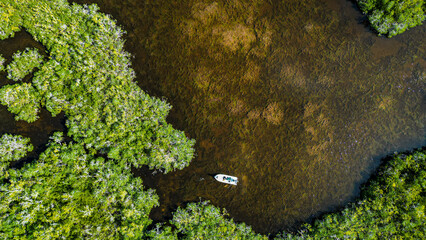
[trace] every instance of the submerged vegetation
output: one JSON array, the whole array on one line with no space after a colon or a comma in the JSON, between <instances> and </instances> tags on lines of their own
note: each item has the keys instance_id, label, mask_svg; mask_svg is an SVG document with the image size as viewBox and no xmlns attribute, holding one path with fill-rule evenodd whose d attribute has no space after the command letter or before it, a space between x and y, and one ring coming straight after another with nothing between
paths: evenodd
<instances>
[{"instance_id":1,"label":"submerged vegetation","mask_svg":"<svg viewBox=\"0 0 426 240\"><path fill-rule=\"evenodd\" d=\"M426 150L421 150L408 154L398 154L379 168L376 176L369 181L363 190L361 199L356 203L350 205L341 212L326 215L322 220L317 220L312 226L308 227L308 231L309 235L316 239L331 237L341 239L426 239L426 233L425 223L426 215Z\"/></svg>"},{"instance_id":2,"label":"submerged vegetation","mask_svg":"<svg viewBox=\"0 0 426 240\"><path fill-rule=\"evenodd\" d=\"M378 33L391 37L404 32L408 29L422 24L425 19L426 8L426 4L424 0L356 0L363 13L368 15L368 18L372 26Z\"/></svg>"}]
</instances>

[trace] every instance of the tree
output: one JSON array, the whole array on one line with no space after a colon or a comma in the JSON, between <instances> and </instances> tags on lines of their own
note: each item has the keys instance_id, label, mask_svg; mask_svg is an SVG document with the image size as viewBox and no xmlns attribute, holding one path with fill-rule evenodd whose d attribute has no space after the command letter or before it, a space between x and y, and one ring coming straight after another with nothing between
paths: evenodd
<instances>
[{"instance_id":1,"label":"tree","mask_svg":"<svg viewBox=\"0 0 426 240\"><path fill-rule=\"evenodd\" d=\"M404 32L408 29L422 24L425 19L425 14L426 4L424 0L356 0L363 13L367 15L372 26L380 35L382 34L391 37Z\"/></svg>"},{"instance_id":2,"label":"tree","mask_svg":"<svg viewBox=\"0 0 426 240\"><path fill-rule=\"evenodd\" d=\"M0 100L1 104L6 105L9 111L16 114L15 119L18 120L23 120L29 122L34 122L39 118L38 114L40 107L40 103L41 97L36 89L34 89L30 83L22 83L20 84L6 85L0 89Z\"/></svg>"},{"instance_id":3,"label":"tree","mask_svg":"<svg viewBox=\"0 0 426 240\"><path fill-rule=\"evenodd\" d=\"M26 48L23 52L18 51L12 56L13 60L6 68L8 73L7 78L16 81L22 80L26 75L32 72L34 68L40 67L43 61L43 56L39 54L37 49Z\"/></svg>"},{"instance_id":4,"label":"tree","mask_svg":"<svg viewBox=\"0 0 426 240\"><path fill-rule=\"evenodd\" d=\"M39 104L47 109L54 116L63 111L67 119L68 134L76 141L84 143L88 149L107 155L125 165L129 163L136 167L147 165L151 168L162 168L166 172L176 169L181 169L189 164L194 154L194 141L187 138L183 132L175 129L165 121L171 106L163 101L149 96L134 83L135 74L130 65L130 54L124 51L123 31L110 16L98 12L97 5L83 6L75 4L70 5L66 0L46 1L4 0L1 5L15 14L15 21L4 27L6 32L8 26L24 27L34 38L45 46L49 55L49 60L42 65L34 75L31 85L5 86L2 92L11 94L3 94L3 104L8 105L11 112L18 114L17 119L23 119L30 122L36 120ZM25 101L16 100L15 96L22 93L24 89L28 92ZM16 74L18 80L23 74ZM10 70L11 74L18 70ZM25 106L31 107L31 112ZM2 20L6 21L6 14ZM13 101L9 100L12 95Z\"/></svg>"},{"instance_id":5,"label":"tree","mask_svg":"<svg viewBox=\"0 0 426 240\"><path fill-rule=\"evenodd\" d=\"M0 72L4 71L5 67L3 65L5 61L5 60L0 53Z\"/></svg>"},{"instance_id":6,"label":"tree","mask_svg":"<svg viewBox=\"0 0 426 240\"><path fill-rule=\"evenodd\" d=\"M7 183L3 183L0 188L0 239L23 238L54 239L59 238L110 239L120 239L124 238L139 239L144 235L146 228L151 222L148 216L151 208L158 205L158 199L153 190L144 190L140 178L133 177L129 167L120 166L114 163L87 153L82 144L62 142L62 133L55 133L53 138L45 152L42 153L37 161L11 173Z\"/></svg>"},{"instance_id":7,"label":"tree","mask_svg":"<svg viewBox=\"0 0 426 240\"><path fill-rule=\"evenodd\" d=\"M244 223L238 224L234 223L232 219L229 220L225 218L227 214L216 207L208 204L208 202L202 202L198 203L189 203L186 208L178 208L176 212L173 215L171 222L177 229L178 234L181 234L183 239L268 239L267 237L253 232L250 227L246 226Z\"/></svg>"},{"instance_id":8,"label":"tree","mask_svg":"<svg viewBox=\"0 0 426 240\"><path fill-rule=\"evenodd\" d=\"M25 138L19 135L4 134L0 139L0 181L8 177L9 173L6 171L8 167L10 162L19 160L25 156L29 152L33 151L33 146L30 142L30 138Z\"/></svg>"}]
</instances>

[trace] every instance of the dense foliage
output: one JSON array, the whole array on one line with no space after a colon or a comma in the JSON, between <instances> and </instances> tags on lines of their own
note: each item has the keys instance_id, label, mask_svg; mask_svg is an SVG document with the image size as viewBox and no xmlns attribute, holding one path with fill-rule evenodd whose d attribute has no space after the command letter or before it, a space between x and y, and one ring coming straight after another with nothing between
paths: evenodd
<instances>
[{"instance_id":1,"label":"dense foliage","mask_svg":"<svg viewBox=\"0 0 426 240\"><path fill-rule=\"evenodd\" d=\"M368 15L368 18L373 28L379 33L391 37L404 32L406 30L421 24L425 20L426 4L424 0L357 0L358 5L363 12Z\"/></svg>"},{"instance_id":2,"label":"dense foliage","mask_svg":"<svg viewBox=\"0 0 426 240\"><path fill-rule=\"evenodd\" d=\"M26 48L23 52L18 51L12 56L13 60L7 67L7 71L8 73L7 78L16 81L22 80L26 75L32 72L34 68L40 67L43 61L43 56L39 53L37 49Z\"/></svg>"},{"instance_id":3,"label":"dense foliage","mask_svg":"<svg viewBox=\"0 0 426 240\"><path fill-rule=\"evenodd\" d=\"M5 60L0 53L0 72L4 70L5 68L3 64L4 64Z\"/></svg>"},{"instance_id":4,"label":"dense foliage","mask_svg":"<svg viewBox=\"0 0 426 240\"><path fill-rule=\"evenodd\" d=\"M15 32L19 31L20 30L20 26L22 23L22 19L20 15L19 9L16 8L8 3L11 1L0 1L0 17L1 21L0 28L0 40L3 40L9 37L13 37Z\"/></svg>"},{"instance_id":5,"label":"dense foliage","mask_svg":"<svg viewBox=\"0 0 426 240\"><path fill-rule=\"evenodd\" d=\"M38 113L40 110L40 101L41 97L37 90L33 87L31 83L21 83L19 84L7 85L0 89L0 100L1 104L6 105L9 111L16 114L15 119L18 120L23 120L29 122L34 122L39 118Z\"/></svg>"},{"instance_id":6,"label":"dense foliage","mask_svg":"<svg viewBox=\"0 0 426 240\"><path fill-rule=\"evenodd\" d=\"M56 133L48 148L35 163L25 165L22 169L10 171L9 183L3 184L0 189L0 239L7 239L17 238L22 239L54 239L59 238L74 239L78 238L105 239L137 238L142 236L151 221L148 217L151 208L158 204L158 198L152 190L144 191L140 179L132 176L129 167L123 167L87 153L82 144L72 143L67 144L62 142L61 133Z\"/></svg>"},{"instance_id":7,"label":"dense foliage","mask_svg":"<svg viewBox=\"0 0 426 240\"><path fill-rule=\"evenodd\" d=\"M19 160L25 156L29 152L33 151L33 146L30 142L30 138L25 138L19 135L4 134L0 139L0 180L9 176L6 170L8 167L10 162Z\"/></svg>"},{"instance_id":8,"label":"dense foliage","mask_svg":"<svg viewBox=\"0 0 426 240\"><path fill-rule=\"evenodd\" d=\"M187 139L182 131L175 130L165 119L171 106L158 99L149 96L140 89L134 81L135 73L130 67L130 56L124 49L123 32L109 16L98 12L97 5L81 6L76 4L70 5L64 0L50 1L44 0L40 1L6 0L1 3L3 12L1 21L8 22L0 28L1 38L6 38L22 27L45 46L50 57L34 75L32 81L33 89L29 84L17 87L5 86L7 93L0 96L3 104L8 105L10 110L20 115L16 118L34 122L37 111L27 111L20 100L14 97L21 95L24 88L29 94L25 101L37 110L38 103L55 115L63 110L67 118L68 133L75 141L84 143L88 149L106 154L113 159L120 160L121 164L131 163L135 166L147 165L152 168L162 168L166 172L176 169L181 169L189 164L194 152L193 147L194 141Z\"/></svg>"},{"instance_id":9,"label":"dense foliage","mask_svg":"<svg viewBox=\"0 0 426 240\"><path fill-rule=\"evenodd\" d=\"M234 223L232 219L229 220L225 218L227 212L222 212L217 208L204 202L199 203L191 203L185 208L178 208L176 212L173 215L171 222L176 227L178 232L182 237L182 239L267 239L267 237L254 233L251 228L242 223L238 224Z\"/></svg>"}]
</instances>

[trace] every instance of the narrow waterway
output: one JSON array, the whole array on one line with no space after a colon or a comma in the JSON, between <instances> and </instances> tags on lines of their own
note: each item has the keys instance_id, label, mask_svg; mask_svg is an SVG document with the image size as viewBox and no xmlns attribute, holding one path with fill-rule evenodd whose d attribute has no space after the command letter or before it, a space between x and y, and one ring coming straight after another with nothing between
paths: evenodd
<instances>
[{"instance_id":1,"label":"narrow waterway","mask_svg":"<svg viewBox=\"0 0 426 240\"><path fill-rule=\"evenodd\" d=\"M260 233L275 233L282 230L294 230L303 223L322 213L335 210L357 197L360 185L365 182L380 162L380 158L394 151L406 150L425 145L425 72L426 26L420 26L392 39L379 37L369 29L368 24L354 3L344 0L315 1L311 0L194 1L186 0L79 0L78 3L97 3L103 12L110 13L127 32L126 49L134 55L133 64L139 85L151 95L165 98L173 107L168 119L175 127L185 131L189 137L196 139L196 157L188 168L164 175L157 171L135 170L147 186L155 189L160 197L161 206L153 210L151 216L156 221L168 220L172 211L190 201L210 200L212 204L228 210L230 217L248 224ZM42 143L52 131L63 129L63 119L44 116L32 125L13 121L13 116L2 106L0 110L0 132L22 133ZM0 53L10 59L11 53L31 42L27 35L23 32L0 44ZM223 173L240 177L239 186L228 186L215 181L212 176L217 173ZM0 85L6 83L4 73L0 77Z\"/></svg>"}]
</instances>

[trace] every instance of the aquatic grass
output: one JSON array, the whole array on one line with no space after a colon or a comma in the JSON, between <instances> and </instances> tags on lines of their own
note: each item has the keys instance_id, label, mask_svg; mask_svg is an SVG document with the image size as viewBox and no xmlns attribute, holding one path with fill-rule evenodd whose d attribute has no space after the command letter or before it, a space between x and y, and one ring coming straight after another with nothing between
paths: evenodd
<instances>
[{"instance_id":1,"label":"aquatic grass","mask_svg":"<svg viewBox=\"0 0 426 240\"><path fill-rule=\"evenodd\" d=\"M232 194L233 201L239 201L239 206L228 204L229 197L224 186L217 189L212 185L195 186L191 178L187 181L177 178L162 176L159 187L166 195L165 206L188 200L189 195L207 196L213 200L218 194L223 198L214 200L219 205L231 209L253 226L258 231L273 231L297 224L294 219L305 220L314 213L330 206L322 203L324 195L318 194L314 198L310 193L322 192L328 183L343 192L350 188L335 186L342 179L342 174L334 179L326 178L324 163L334 164L336 173L343 172L348 169L338 165L339 146L349 144L345 135L358 130L360 123L370 129L361 146L345 159L345 165L361 165L353 169L345 181L361 181L352 177L365 169L362 160L358 161L358 155L378 154L391 148L382 144L389 134L383 129L376 131L382 123L386 125L387 119L380 114L371 114L374 97L370 99L365 95L375 95L390 91L399 81L385 73L393 72L397 62L389 61L389 68L383 67L364 58L370 45L356 43L351 46L353 36L344 38L344 30L338 26L328 32L320 20L329 13L319 9L316 2L282 1L279 7L274 3L274 16L270 23L274 33L269 50L264 52L261 48L247 50L243 47L234 53L229 49L224 48L219 39L192 39L182 37L176 24L191 19L187 14L193 3L188 1L172 2L162 1L148 4L143 11L128 9L121 11L123 24L129 19L129 39L134 45L128 44L137 54L142 43L146 54L137 64L141 71L137 74L145 77L139 83L159 95L165 95L173 103L175 111L171 113L176 124L186 129L189 135L202 139L213 139L220 151L207 154L197 159L197 167L187 169L203 172L226 168L247 174L252 182L263 180L252 175L269 172L274 174L276 182L284 183L294 179L296 188L278 188L270 183L260 187L247 186L247 194L240 198L237 194ZM253 121L246 127L238 117L229 118L223 108L235 99L242 99L249 109L263 109L271 102L278 102L285 113L281 125L266 124L266 120ZM309 156L306 151L308 145L313 148L321 145L322 138L310 143L303 127L303 105L309 102L323 103L319 111L334 118L326 125L320 125L318 112L306 122L318 131L318 137L326 137L330 127L335 126L339 131L333 132L334 144L322 149L315 157ZM283 83L275 74L276 66L295 66L304 78L289 79L302 83L299 88ZM414 114L411 108L402 112L392 111L388 115L398 121L404 113L416 121L404 121L399 127L392 124L390 130L406 128L415 131L422 118L418 109ZM243 77L250 66L240 64L251 58L265 63L261 65L260 76L256 84L245 84ZM204 90L195 88L193 73L197 71L197 66L211 70L209 86ZM239 155L240 132L254 152L250 158ZM56 91L58 100L51 98L52 112L61 111L61 91ZM312 23L318 34L318 38L302 32L306 23ZM268 207L258 203L265 199L265 191L276 197ZM401 95L410 103L419 107L418 95ZM349 74L347 64L360 63L355 76ZM148 28L142 35L133 20L143 20L142 28ZM356 47L357 55L344 55L348 47ZM315 80L329 75L333 76L329 84ZM287 211L284 215L277 207L287 203ZM238 12L236 18L243 19L250 15ZM327 49L323 45L334 45L333 50ZM215 128L221 128L222 132L213 134ZM284 192L287 199L278 201ZM276 25L273 21L282 21L281 25ZM339 55L333 55L335 50L340 50ZM335 61L330 63L327 54ZM40 84L40 89L44 89L46 85ZM50 81L55 88L60 86ZM280 7L288 9L281 12ZM230 6L235 3L227 1ZM315 69L317 74L311 74Z\"/></svg>"}]
</instances>

